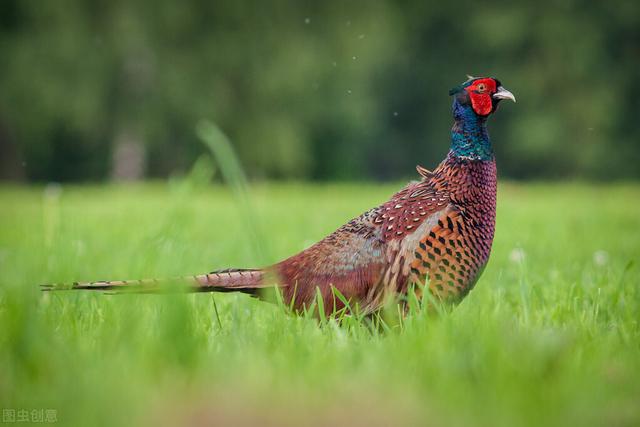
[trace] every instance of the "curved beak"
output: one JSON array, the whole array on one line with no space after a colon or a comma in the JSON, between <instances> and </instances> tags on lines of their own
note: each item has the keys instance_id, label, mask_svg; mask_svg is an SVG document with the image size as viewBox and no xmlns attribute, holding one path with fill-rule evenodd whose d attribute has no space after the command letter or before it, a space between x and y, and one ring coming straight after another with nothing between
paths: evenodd
<instances>
[{"instance_id":1,"label":"curved beak","mask_svg":"<svg viewBox=\"0 0 640 427\"><path fill-rule=\"evenodd\" d=\"M516 100L515 97L512 93L501 86L499 86L496 93L494 93L492 97L496 99L507 99L512 100L515 104Z\"/></svg>"}]
</instances>

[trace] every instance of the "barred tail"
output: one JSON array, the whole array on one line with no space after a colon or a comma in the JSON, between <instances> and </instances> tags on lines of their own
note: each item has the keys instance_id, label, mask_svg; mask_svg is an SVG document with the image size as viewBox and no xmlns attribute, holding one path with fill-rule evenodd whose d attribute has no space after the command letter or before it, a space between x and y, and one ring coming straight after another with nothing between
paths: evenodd
<instances>
[{"instance_id":1,"label":"barred tail","mask_svg":"<svg viewBox=\"0 0 640 427\"><path fill-rule=\"evenodd\" d=\"M256 294L258 290L269 286L265 279L265 271L260 269L227 269L199 275L187 276L171 279L116 280L112 281L77 282L70 285L41 285L42 291L75 290L128 291L151 293L158 292L164 289L173 289L165 285L178 284L177 289L189 292L241 292L251 294Z\"/></svg>"},{"instance_id":2,"label":"barred tail","mask_svg":"<svg viewBox=\"0 0 640 427\"><path fill-rule=\"evenodd\" d=\"M260 289L270 286L265 277L266 273L261 269L227 269L214 271L208 274L192 276L197 285L195 291L200 292L240 292L254 294Z\"/></svg>"}]
</instances>

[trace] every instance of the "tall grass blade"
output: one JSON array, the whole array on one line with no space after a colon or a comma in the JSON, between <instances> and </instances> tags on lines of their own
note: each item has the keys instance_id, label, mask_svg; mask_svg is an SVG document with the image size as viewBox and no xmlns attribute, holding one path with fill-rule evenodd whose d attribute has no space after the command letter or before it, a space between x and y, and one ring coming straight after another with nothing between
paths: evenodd
<instances>
[{"instance_id":1,"label":"tall grass blade","mask_svg":"<svg viewBox=\"0 0 640 427\"><path fill-rule=\"evenodd\" d=\"M211 151L221 171L224 181L230 188L238 205L238 209L245 225L257 263L263 265L267 263L266 241L256 219L254 207L249 196L247 179L231 143L225 134L211 121L204 119L197 124L196 131L198 136Z\"/></svg>"}]
</instances>

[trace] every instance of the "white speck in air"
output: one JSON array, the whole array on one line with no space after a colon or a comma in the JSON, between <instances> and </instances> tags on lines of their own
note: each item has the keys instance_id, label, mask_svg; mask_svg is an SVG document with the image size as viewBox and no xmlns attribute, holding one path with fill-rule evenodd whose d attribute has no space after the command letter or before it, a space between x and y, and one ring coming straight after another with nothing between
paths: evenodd
<instances>
[{"instance_id":1,"label":"white speck in air","mask_svg":"<svg viewBox=\"0 0 640 427\"><path fill-rule=\"evenodd\" d=\"M306 17L308 18L305 18L304 22L305 24L309 24L310 22L310 18Z\"/></svg>"}]
</instances>

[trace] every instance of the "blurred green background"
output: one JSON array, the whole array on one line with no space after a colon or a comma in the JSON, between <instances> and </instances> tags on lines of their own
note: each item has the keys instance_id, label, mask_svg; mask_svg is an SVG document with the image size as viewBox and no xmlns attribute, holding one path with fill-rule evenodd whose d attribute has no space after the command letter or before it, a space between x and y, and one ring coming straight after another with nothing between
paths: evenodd
<instances>
[{"instance_id":1,"label":"blurred green background","mask_svg":"<svg viewBox=\"0 0 640 427\"><path fill-rule=\"evenodd\" d=\"M185 172L206 149L194 133L195 126L202 117L214 121L232 140L251 178L318 180L400 179L412 175L416 162L432 168L447 152L451 119L448 89L466 79L464 74L497 76L518 97L518 105L503 106L490 125L502 178L523 179L635 179L640 177L640 78L640 1L603 2L566 0L545 4L524 0L488 3L466 0L451 2L365 2L158 0L61 0L57 1L3 0L0 4L0 176L5 179L39 181L92 181L162 177Z\"/></svg>"}]
</instances>

